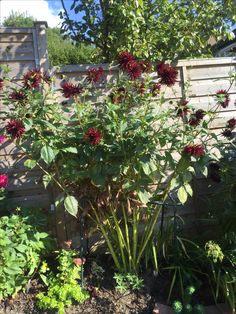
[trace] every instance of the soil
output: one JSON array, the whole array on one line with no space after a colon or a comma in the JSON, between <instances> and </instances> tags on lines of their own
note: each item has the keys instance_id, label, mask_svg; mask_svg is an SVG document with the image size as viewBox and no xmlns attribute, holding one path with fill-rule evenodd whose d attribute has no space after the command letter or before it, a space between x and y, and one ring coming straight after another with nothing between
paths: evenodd
<instances>
[{"instance_id":1,"label":"soil","mask_svg":"<svg viewBox=\"0 0 236 314\"><path fill-rule=\"evenodd\" d=\"M91 262L87 259L85 270L85 286L90 292L90 299L83 304L75 304L66 310L66 314L152 314L156 303L166 304L167 296L169 289L169 279L161 274L159 274L156 278L153 273L147 273L143 276L144 282L144 287L138 291L127 291L123 294L115 289L115 283L113 278L114 274L113 269L106 269L103 279L98 282L93 280L91 273ZM9 298L0 304L0 314L54 314L58 311L47 310L49 311L41 311L36 306L36 294L43 290L44 288L39 279L36 278L31 281L27 293L20 292L14 299ZM99 265L112 265L111 261L107 260L99 261ZM99 285L100 289L94 289L94 287ZM201 303L205 305L210 300ZM175 293L174 298L180 297Z\"/></svg>"}]
</instances>

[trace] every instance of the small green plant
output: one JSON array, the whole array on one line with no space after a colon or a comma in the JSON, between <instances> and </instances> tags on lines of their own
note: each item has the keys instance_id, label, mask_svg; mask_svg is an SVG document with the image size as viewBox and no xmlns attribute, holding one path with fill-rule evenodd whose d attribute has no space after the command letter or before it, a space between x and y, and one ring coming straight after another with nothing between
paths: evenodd
<instances>
[{"instance_id":1,"label":"small green plant","mask_svg":"<svg viewBox=\"0 0 236 314\"><path fill-rule=\"evenodd\" d=\"M116 289L122 293L128 290L139 290L144 286L143 283L143 279L140 279L137 275L129 273L125 274L119 273L115 273L114 278L116 282Z\"/></svg>"},{"instance_id":2,"label":"small green plant","mask_svg":"<svg viewBox=\"0 0 236 314\"><path fill-rule=\"evenodd\" d=\"M185 290L185 292L183 296L183 300L182 302L178 300L174 301L172 307L175 313L188 314L188 313L195 314L203 314L203 306L200 304L191 305L192 297L192 296L195 292L195 287L191 286L188 286Z\"/></svg>"},{"instance_id":3,"label":"small green plant","mask_svg":"<svg viewBox=\"0 0 236 314\"><path fill-rule=\"evenodd\" d=\"M91 265L91 270L92 278L94 282L97 285L95 286L100 286L101 281L105 278L104 277L105 270L99 265L94 261L93 261Z\"/></svg>"},{"instance_id":4,"label":"small green plant","mask_svg":"<svg viewBox=\"0 0 236 314\"><path fill-rule=\"evenodd\" d=\"M214 263L217 263L217 261L222 262L224 255L219 245L217 244L213 241L208 241L205 245L205 249L208 257L212 259Z\"/></svg>"},{"instance_id":5,"label":"small green plant","mask_svg":"<svg viewBox=\"0 0 236 314\"><path fill-rule=\"evenodd\" d=\"M17 292L24 288L26 284L33 275L39 266L40 262L40 257L47 246L48 233L40 232L29 222L29 217L21 217L20 212L20 208L17 208L16 214L11 215L10 217L6 216L0 217L0 301L10 296L15 296Z\"/></svg>"},{"instance_id":6,"label":"small green plant","mask_svg":"<svg viewBox=\"0 0 236 314\"><path fill-rule=\"evenodd\" d=\"M76 256L77 252L72 250L68 251L64 250L61 250L58 255L58 266L57 268L58 272L56 275L51 272L48 273L48 267L46 263L42 263L40 274L43 281L48 287L48 291L45 293L39 293L37 296L38 301L37 304L39 308L44 310L49 309L57 309L59 314L65 314L65 307L72 305L72 301L76 301L80 303L84 302L89 296L87 292L81 288L77 281L80 279L81 263L82 265L81 259L77 258L73 258Z\"/></svg>"}]
</instances>

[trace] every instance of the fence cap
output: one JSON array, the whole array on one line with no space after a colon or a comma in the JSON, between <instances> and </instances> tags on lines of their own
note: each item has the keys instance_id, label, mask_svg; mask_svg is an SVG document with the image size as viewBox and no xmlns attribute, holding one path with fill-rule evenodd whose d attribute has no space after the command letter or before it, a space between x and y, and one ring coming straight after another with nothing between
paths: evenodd
<instances>
[{"instance_id":1,"label":"fence cap","mask_svg":"<svg viewBox=\"0 0 236 314\"><path fill-rule=\"evenodd\" d=\"M47 28L48 28L48 24L47 21L35 21L34 23L35 27L37 25L41 25L46 27Z\"/></svg>"}]
</instances>

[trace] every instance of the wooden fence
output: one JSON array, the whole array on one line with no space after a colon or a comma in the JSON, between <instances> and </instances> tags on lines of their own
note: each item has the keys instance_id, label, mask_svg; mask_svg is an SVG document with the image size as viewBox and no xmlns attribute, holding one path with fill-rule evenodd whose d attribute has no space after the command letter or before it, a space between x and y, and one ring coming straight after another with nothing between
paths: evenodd
<instances>
[{"instance_id":1,"label":"wooden fence","mask_svg":"<svg viewBox=\"0 0 236 314\"><path fill-rule=\"evenodd\" d=\"M236 58L214 58L210 59L180 60L175 65L179 71L178 82L174 88L170 88L166 87L166 96L170 99L174 101L186 95L194 107L206 110L215 104L215 92L220 89L228 89L229 85L229 73L236 70ZM36 22L34 28L23 28L19 29L9 28L4 28L0 29L0 64L8 64L12 70L11 75L17 83L24 73L33 68L39 68L45 70L49 70L46 36L46 22ZM24 155L18 151L13 143L7 142L0 146L0 173L8 173L10 177L10 184L8 188L9 194L9 202L13 206L20 205L26 207L35 206L44 208L50 212L54 207L54 199L52 191L45 191L40 182L41 174L39 170L27 171L24 166ZM86 76L86 72L90 68L102 66L105 71L104 82L98 87L105 90L107 84L116 80L119 76L119 69L115 66L110 66L106 64L100 65L71 65L62 67L54 70L56 77L55 88L59 87L62 79L68 79L74 82L83 82ZM194 181L194 197L181 210L181 214L193 221L194 221L200 207L204 208L205 204L204 199L211 193L214 188L209 181L200 178ZM75 219L70 217L62 210L56 210L53 224L55 228L55 232L60 242L69 238L78 239L79 229L78 223ZM216 133L220 133L227 120L236 116L236 109L235 105L236 97L236 84L234 82L230 90L230 104L227 108L220 111L212 126ZM156 80L156 74L153 72L153 79ZM3 107L0 103L0 112ZM2 127L5 122L1 120ZM185 91L188 84L189 88Z\"/></svg>"}]
</instances>

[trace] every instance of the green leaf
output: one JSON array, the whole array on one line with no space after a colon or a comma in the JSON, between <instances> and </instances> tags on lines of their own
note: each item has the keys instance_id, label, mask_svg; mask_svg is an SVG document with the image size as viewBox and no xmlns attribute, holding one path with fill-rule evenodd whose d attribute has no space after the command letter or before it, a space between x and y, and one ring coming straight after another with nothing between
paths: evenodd
<instances>
[{"instance_id":1,"label":"green leaf","mask_svg":"<svg viewBox=\"0 0 236 314\"><path fill-rule=\"evenodd\" d=\"M70 196L70 195L66 197L64 201L64 205L66 209L66 211L72 215L73 216L77 218L78 208L78 202L74 196Z\"/></svg>"},{"instance_id":2,"label":"green leaf","mask_svg":"<svg viewBox=\"0 0 236 314\"><path fill-rule=\"evenodd\" d=\"M147 204L149 202L150 196L150 195L146 190L142 189L137 193L139 197L139 198L143 204Z\"/></svg>"},{"instance_id":3,"label":"green leaf","mask_svg":"<svg viewBox=\"0 0 236 314\"><path fill-rule=\"evenodd\" d=\"M184 186L181 186L178 190L177 194L180 202L183 204L187 201L187 196L188 198L187 193L185 189Z\"/></svg>"},{"instance_id":4,"label":"green leaf","mask_svg":"<svg viewBox=\"0 0 236 314\"><path fill-rule=\"evenodd\" d=\"M49 175L44 175L43 178L43 184L45 188L45 190L51 181L51 176Z\"/></svg>"},{"instance_id":5,"label":"green leaf","mask_svg":"<svg viewBox=\"0 0 236 314\"><path fill-rule=\"evenodd\" d=\"M63 202L65 198L63 193L62 193L58 195L55 200L55 206L57 207Z\"/></svg>"},{"instance_id":6,"label":"green leaf","mask_svg":"<svg viewBox=\"0 0 236 314\"><path fill-rule=\"evenodd\" d=\"M190 184L184 184L184 187L187 193L192 197L193 196L193 192L192 188Z\"/></svg>"},{"instance_id":7,"label":"green leaf","mask_svg":"<svg viewBox=\"0 0 236 314\"><path fill-rule=\"evenodd\" d=\"M62 150L62 151L76 154L78 153L78 151L76 147L68 147L63 149Z\"/></svg>"},{"instance_id":8,"label":"green leaf","mask_svg":"<svg viewBox=\"0 0 236 314\"><path fill-rule=\"evenodd\" d=\"M36 160L28 159L24 162L24 166L30 169L34 168L35 167L37 163Z\"/></svg>"},{"instance_id":9,"label":"green leaf","mask_svg":"<svg viewBox=\"0 0 236 314\"><path fill-rule=\"evenodd\" d=\"M56 156L53 150L50 146L44 146L41 150L41 158L48 164L49 164L54 160Z\"/></svg>"}]
</instances>

